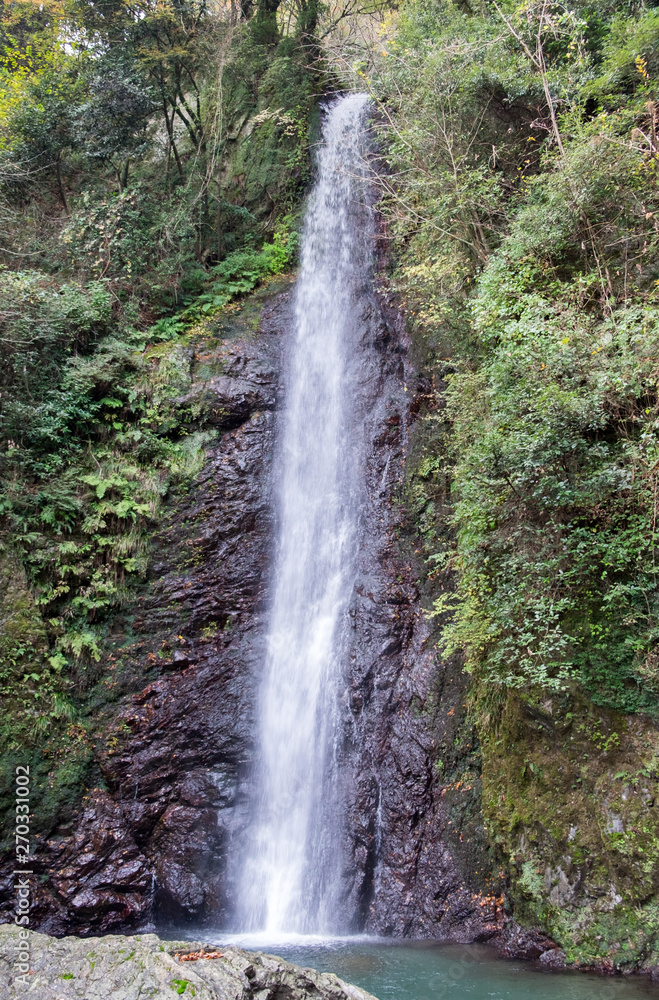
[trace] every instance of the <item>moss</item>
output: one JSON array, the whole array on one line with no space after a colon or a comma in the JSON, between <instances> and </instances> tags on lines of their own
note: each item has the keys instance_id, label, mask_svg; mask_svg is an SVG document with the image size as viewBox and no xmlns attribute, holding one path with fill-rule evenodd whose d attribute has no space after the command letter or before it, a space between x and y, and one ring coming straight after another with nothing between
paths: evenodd
<instances>
[{"instance_id":1,"label":"moss","mask_svg":"<svg viewBox=\"0 0 659 1000\"><path fill-rule=\"evenodd\" d=\"M274 208L293 207L298 201L310 174L309 150L317 127L317 99L323 81L308 72L305 52L291 39L283 39L274 51L266 38L264 45L249 29L244 32L235 60L224 73L225 102L230 115L228 161L225 171L227 198L225 214L225 241L232 239L232 229L241 224L235 206L240 206L256 221L268 224Z\"/></svg>"},{"instance_id":2,"label":"moss","mask_svg":"<svg viewBox=\"0 0 659 1000\"><path fill-rule=\"evenodd\" d=\"M659 958L659 814L653 804L659 795L659 733L652 721L642 716L626 716L594 706L583 694L576 692L536 701L513 693L507 695L498 727L489 727L483 738L483 809L489 833L510 873L510 893L518 920L528 925L540 925L564 948L568 961L581 966L610 961L617 970L649 966Z\"/></svg>"},{"instance_id":3,"label":"moss","mask_svg":"<svg viewBox=\"0 0 659 1000\"><path fill-rule=\"evenodd\" d=\"M27 663L30 656L43 654L48 646L45 627L28 587L24 570L20 562L7 548L0 550L0 660L6 663L21 660Z\"/></svg>"}]
</instances>

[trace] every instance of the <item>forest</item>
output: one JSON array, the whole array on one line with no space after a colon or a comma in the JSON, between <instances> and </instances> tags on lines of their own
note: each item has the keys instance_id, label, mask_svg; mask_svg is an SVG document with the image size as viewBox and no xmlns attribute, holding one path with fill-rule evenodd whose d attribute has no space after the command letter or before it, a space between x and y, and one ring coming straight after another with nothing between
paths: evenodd
<instances>
[{"instance_id":1,"label":"forest","mask_svg":"<svg viewBox=\"0 0 659 1000\"><path fill-rule=\"evenodd\" d=\"M466 709L462 736L437 754L432 779L448 787L473 782L490 851L516 921L551 936L570 963L630 970L659 964L659 824L653 807L659 781L659 119L659 7L638 0L239 0L5 0L0 17L0 651L2 797L7 816L14 811L8 775L27 759L40 786L37 831L44 838L75 814L86 791L105 782L98 750L124 738L115 722L120 706L176 656L177 631L136 657L135 610L150 583L156 539L203 469L206 455L230 425L194 388L191 371L228 322L250 322L250 304L281 287L297 269L304 206L312 181L324 107L339 93L369 94L372 183L380 222L379 293L402 318L417 376L414 427L396 504L439 663L460 661ZM614 820L595 817L594 800L603 801Z\"/></svg>"}]
</instances>

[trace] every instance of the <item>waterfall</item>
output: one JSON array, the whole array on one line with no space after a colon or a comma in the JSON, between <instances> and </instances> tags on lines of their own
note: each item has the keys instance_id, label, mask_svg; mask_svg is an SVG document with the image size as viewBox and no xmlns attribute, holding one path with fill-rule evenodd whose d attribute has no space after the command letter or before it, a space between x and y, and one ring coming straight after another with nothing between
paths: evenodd
<instances>
[{"instance_id":1,"label":"waterfall","mask_svg":"<svg viewBox=\"0 0 659 1000\"><path fill-rule=\"evenodd\" d=\"M241 930L275 933L328 933L340 929L341 853L340 785L336 759L339 736L338 701L343 672L342 627L354 580L358 506L360 437L355 407L358 393L350 360L355 352L355 320L360 294L369 277L372 253L372 214L365 203L366 171L364 162L366 95L351 95L338 100L326 113L316 181L307 209L301 247L301 267L296 287L293 335L287 371L285 403L280 425L277 551L275 559L267 655L260 692L257 788L253 823L248 835L241 882Z\"/></svg>"}]
</instances>

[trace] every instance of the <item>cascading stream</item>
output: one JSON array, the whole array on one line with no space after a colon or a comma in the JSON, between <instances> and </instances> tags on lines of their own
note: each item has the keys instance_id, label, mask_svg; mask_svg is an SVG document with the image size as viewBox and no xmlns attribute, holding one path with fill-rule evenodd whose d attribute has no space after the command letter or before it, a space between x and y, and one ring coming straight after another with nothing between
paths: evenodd
<instances>
[{"instance_id":1,"label":"cascading stream","mask_svg":"<svg viewBox=\"0 0 659 1000\"><path fill-rule=\"evenodd\" d=\"M339 719L337 702L342 673L342 626L354 579L360 453L351 362L355 351L354 318L362 288L369 277L372 252L372 214L365 205L366 171L364 162L366 95L351 95L337 101L326 115L317 179L306 214L295 303L294 342L291 349L279 450L278 539L267 656L261 690L257 790L253 825L248 838L241 882L241 931L324 933L339 930L338 905L341 877L340 798L335 752Z\"/></svg>"}]
</instances>

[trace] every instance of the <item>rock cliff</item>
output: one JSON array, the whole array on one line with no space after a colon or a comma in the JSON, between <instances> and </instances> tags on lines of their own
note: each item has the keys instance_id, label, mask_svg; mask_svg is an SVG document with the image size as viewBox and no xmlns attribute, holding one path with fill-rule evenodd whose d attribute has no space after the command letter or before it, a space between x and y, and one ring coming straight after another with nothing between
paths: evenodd
<instances>
[{"instance_id":1,"label":"rock cliff","mask_svg":"<svg viewBox=\"0 0 659 1000\"><path fill-rule=\"evenodd\" d=\"M290 292L262 293L210 337L187 341L192 381L179 402L219 432L195 481L172 495L166 518L152 544L149 581L131 612L116 621L116 650L106 664L110 679L119 662L132 671L132 689L108 709L93 754L96 779L72 814L37 839L37 862L43 875L34 899L33 924L48 933L85 935L187 925L231 926L235 876L227 862L232 842L246 826L254 736L254 688L262 662L272 537L271 468L284 334L290 322ZM416 568L400 496L418 385L407 357L407 344L396 315L374 295L364 300L360 326L363 348L359 403L367 442L358 581L350 608L349 659L342 702L347 809L346 840L349 930L484 941L500 931L504 917L478 810L478 774L469 772L448 787L435 767L439 742L457 743L464 737L464 682L457 662L439 664L419 597ZM7 867L5 913L11 909L11 878Z\"/></svg>"}]
</instances>

